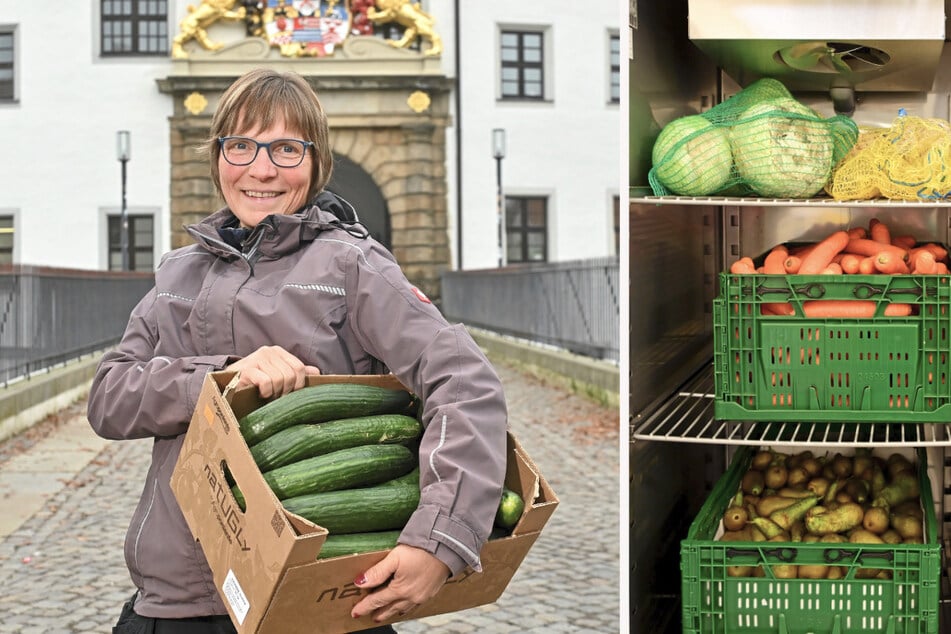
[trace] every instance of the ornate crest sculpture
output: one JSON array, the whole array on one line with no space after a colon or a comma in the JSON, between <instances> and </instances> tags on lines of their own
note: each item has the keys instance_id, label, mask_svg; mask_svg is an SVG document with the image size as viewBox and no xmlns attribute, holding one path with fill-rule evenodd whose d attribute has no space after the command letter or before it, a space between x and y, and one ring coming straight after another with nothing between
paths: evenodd
<instances>
[{"instance_id":1,"label":"ornate crest sculpture","mask_svg":"<svg viewBox=\"0 0 951 634\"><path fill-rule=\"evenodd\" d=\"M333 55L335 48L350 36L381 37L394 47L404 49L425 41L430 43L423 56L439 56L442 51L442 42L435 30L433 17L421 9L420 3L407 0L290 0L245 1L240 4L234 0L203 0L198 6L188 5L188 15L180 22L180 33L173 39L172 57L178 59L189 58L183 45L193 40L206 50L217 51L224 45L211 40L206 29L219 20L245 20L247 36L262 38L286 57L323 57Z\"/></svg>"}]
</instances>

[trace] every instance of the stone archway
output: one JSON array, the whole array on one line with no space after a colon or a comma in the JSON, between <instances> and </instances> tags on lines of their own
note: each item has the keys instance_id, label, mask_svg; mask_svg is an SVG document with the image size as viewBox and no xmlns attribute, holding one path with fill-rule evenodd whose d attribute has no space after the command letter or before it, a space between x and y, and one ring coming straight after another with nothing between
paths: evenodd
<instances>
[{"instance_id":1,"label":"stone archway","mask_svg":"<svg viewBox=\"0 0 951 634\"><path fill-rule=\"evenodd\" d=\"M309 77L307 71L318 67L321 62L303 62L289 68L308 78L319 94L330 123L332 148L336 155L345 157L375 184L389 213L389 246L407 277L436 303L440 298L440 275L450 267L446 156L446 135L451 81L441 76L397 76ZM158 81L160 91L173 96L174 112L170 120L171 194L171 243L173 248L192 243L182 226L198 221L222 204L215 192L206 159L195 150L206 138L218 97L244 69L237 69L223 77L220 67L212 67L213 74L173 75ZM424 93L429 106L421 110L411 108L412 97ZM201 66L190 62L192 70L201 71ZM204 104L199 110L194 103Z\"/></svg>"},{"instance_id":2,"label":"stone archway","mask_svg":"<svg viewBox=\"0 0 951 634\"><path fill-rule=\"evenodd\" d=\"M333 175L326 188L352 203L361 222L367 229L372 237L388 248L392 251L391 227L389 210L385 198L371 176L358 164L343 155L334 154Z\"/></svg>"}]
</instances>

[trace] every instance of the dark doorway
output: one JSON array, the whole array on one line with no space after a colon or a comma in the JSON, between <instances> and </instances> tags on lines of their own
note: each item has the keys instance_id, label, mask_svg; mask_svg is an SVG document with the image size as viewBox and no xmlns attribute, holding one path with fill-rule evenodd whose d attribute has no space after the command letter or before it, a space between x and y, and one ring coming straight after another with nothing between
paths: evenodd
<instances>
[{"instance_id":1,"label":"dark doorway","mask_svg":"<svg viewBox=\"0 0 951 634\"><path fill-rule=\"evenodd\" d=\"M370 175L360 166L345 156L333 154L334 164L332 177L326 188L345 199L353 205L361 222L367 229L372 237L391 250L391 230L389 213L387 203L380 190Z\"/></svg>"}]
</instances>

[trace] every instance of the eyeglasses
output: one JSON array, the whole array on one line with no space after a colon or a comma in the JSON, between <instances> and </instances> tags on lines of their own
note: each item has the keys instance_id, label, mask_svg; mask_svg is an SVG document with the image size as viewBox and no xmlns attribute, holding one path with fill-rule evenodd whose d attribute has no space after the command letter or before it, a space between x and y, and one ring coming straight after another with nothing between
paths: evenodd
<instances>
[{"instance_id":1,"label":"eyeglasses","mask_svg":"<svg viewBox=\"0 0 951 634\"><path fill-rule=\"evenodd\" d=\"M272 163L278 167L291 168L299 166L305 157L307 149L316 144L312 142L295 139L278 139L267 143L263 143L249 137L230 136L218 138L218 142L225 160L235 166L245 166L251 164L256 158L260 149L264 147Z\"/></svg>"}]
</instances>

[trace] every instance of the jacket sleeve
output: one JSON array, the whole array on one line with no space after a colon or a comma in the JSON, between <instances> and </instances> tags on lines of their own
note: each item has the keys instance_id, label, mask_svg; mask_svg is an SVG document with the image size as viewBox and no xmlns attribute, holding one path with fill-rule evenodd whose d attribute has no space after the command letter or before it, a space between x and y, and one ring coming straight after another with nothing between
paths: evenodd
<instances>
[{"instance_id":1,"label":"jacket sleeve","mask_svg":"<svg viewBox=\"0 0 951 634\"><path fill-rule=\"evenodd\" d=\"M125 333L117 347L107 352L99 364L90 389L87 410L88 419L96 434L109 439L128 439L175 436L185 432L194 410L204 377L210 371L223 368L231 360L227 355L178 358L156 356L157 338L153 310L157 291L153 288L132 311Z\"/></svg>"},{"instance_id":2,"label":"jacket sleeve","mask_svg":"<svg viewBox=\"0 0 951 634\"><path fill-rule=\"evenodd\" d=\"M428 299L410 284L390 255L373 241L364 241L348 255L345 286L351 327L365 350L385 363L399 380L422 399L424 431L419 452L421 497L419 506L401 534L399 542L423 548L447 564L454 575L469 565L481 572L479 554L491 530L500 497L506 467L507 413L501 382L483 353L461 325L450 325Z\"/></svg>"}]
</instances>

